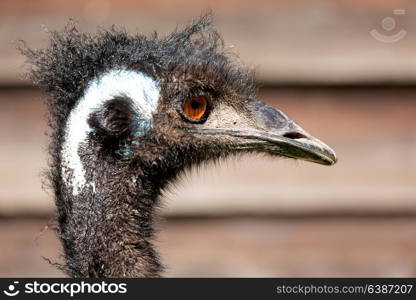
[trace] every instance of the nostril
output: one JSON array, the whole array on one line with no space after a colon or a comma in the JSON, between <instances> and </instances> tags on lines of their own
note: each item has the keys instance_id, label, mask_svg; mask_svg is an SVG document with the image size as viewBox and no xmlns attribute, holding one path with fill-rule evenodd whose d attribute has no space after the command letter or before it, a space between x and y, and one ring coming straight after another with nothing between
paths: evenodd
<instances>
[{"instance_id":1,"label":"nostril","mask_svg":"<svg viewBox=\"0 0 416 300\"><path fill-rule=\"evenodd\" d=\"M292 139L295 139L306 138L306 136L298 132L289 132L285 134L282 136L288 138Z\"/></svg>"}]
</instances>

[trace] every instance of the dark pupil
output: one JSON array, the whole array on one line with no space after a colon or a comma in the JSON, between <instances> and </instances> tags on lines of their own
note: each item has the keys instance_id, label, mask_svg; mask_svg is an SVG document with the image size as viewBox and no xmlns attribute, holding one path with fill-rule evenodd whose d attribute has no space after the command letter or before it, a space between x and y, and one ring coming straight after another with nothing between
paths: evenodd
<instances>
[{"instance_id":1,"label":"dark pupil","mask_svg":"<svg viewBox=\"0 0 416 300\"><path fill-rule=\"evenodd\" d=\"M191 100L191 105L192 109L196 109L195 110L199 108L200 106L200 102L197 100L193 100L192 102Z\"/></svg>"}]
</instances>

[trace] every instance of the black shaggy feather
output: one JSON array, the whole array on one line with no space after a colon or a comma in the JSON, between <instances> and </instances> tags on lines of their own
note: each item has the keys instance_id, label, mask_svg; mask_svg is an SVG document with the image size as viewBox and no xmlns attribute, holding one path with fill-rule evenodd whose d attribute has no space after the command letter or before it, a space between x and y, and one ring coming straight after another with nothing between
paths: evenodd
<instances>
[{"instance_id":1,"label":"black shaggy feather","mask_svg":"<svg viewBox=\"0 0 416 300\"><path fill-rule=\"evenodd\" d=\"M95 34L80 33L74 24L70 24L61 32L51 32L50 47L42 50L34 50L23 47L22 51L32 66L30 77L48 95L49 121L52 131L50 146L50 178L55 196L59 226L58 235L61 240L65 254L65 270L68 275L78 277L122 277L159 276L162 268L157 255L151 246L153 215L161 190L184 169L207 160L217 159L231 153L230 149L219 141L211 141L204 137L196 138L176 129L183 119L178 117L177 102L202 91L211 96L214 107L223 101L234 107L244 109L243 100L253 97L255 90L251 73L241 68L232 55L228 54L220 36L211 24L210 16L205 16L183 30L175 32L161 39L155 34L151 37L131 34L122 29L102 29ZM89 189L76 196L72 196L61 175L62 147L65 137L66 122L71 111L82 96L91 80L110 70L123 68L147 73L161 84L161 102L154 116L155 128L135 143L133 134L135 113L131 108L128 99L113 99L89 118L88 123L96 130L91 134L89 143L79 150L88 177L96 183L94 193Z\"/></svg>"}]
</instances>

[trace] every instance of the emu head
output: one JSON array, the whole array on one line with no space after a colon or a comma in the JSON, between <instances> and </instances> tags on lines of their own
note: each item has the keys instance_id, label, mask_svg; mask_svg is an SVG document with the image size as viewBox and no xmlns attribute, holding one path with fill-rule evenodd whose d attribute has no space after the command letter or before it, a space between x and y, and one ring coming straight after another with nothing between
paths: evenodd
<instances>
[{"instance_id":1,"label":"emu head","mask_svg":"<svg viewBox=\"0 0 416 300\"><path fill-rule=\"evenodd\" d=\"M162 185L184 168L205 161L241 152L259 152L311 161L329 166L336 162L335 153L325 144L308 133L282 112L256 100L252 74L240 66L224 46L219 34L212 28L209 18L205 17L183 30L175 32L163 38L132 35L122 30L103 30L95 35L81 34L71 25L63 33L52 33L50 49L36 51L24 50L33 65L32 77L50 96L49 104L52 127L54 131L51 151L55 167L54 176L61 179L75 196L88 187L94 190L96 184L91 178L104 171L102 165L117 166L112 173L105 176L116 176L118 170L141 169L139 176L148 177Z\"/></svg>"}]
</instances>

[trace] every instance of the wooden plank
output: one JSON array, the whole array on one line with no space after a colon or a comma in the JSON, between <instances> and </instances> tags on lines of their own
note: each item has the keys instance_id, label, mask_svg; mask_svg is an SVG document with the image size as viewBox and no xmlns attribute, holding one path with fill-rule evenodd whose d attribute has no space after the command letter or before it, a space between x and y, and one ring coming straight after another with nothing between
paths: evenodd
<instances>
[{"instance_id":1,"label":"wooden plank","mask_svg":"<svg viewBox=\"0 0 416 300\"><path fill-rule=\"evenodd\" d=\"M210 9L215 13L216 22L228 45L232 45L244 61L256 68L259 81L273 83L337 83L414 82L416 78L416 61L413 56L416 51L416 19L412 17L416 11L416 2L407 0L360 1L332 0L313 1L278 1L262 0L254 2L208 0L184 1L170 1L162 0L148 1L117 0L94 1L56 1L46 0L31 2L21 1L1 1L0 6L0 84L28 83L19 79L23 69L23 59L15 49L15 42L20 39L26 40L32 47L45 47L48 35L43 32L42 26L52 29L63 28L69 18L78 19L80 30L95 31L98 26L122 25L132 32L149 33L156 29L163 34ZM408 33L403 39L395 43L383 43L370 36L370 30L377 30L387 38L404 30ZM393 18L396 22L394 30L384 30L382 21L388 17ZM395 8L405 10L405 15L394 15Z\"/></svg>"},{"instance_id":2,"label":"wooden plank","mask_svg":"<svg viewBox=\"0 0 416 300\"><path fill-rule=\"evenodd\" d=\"M204 277L208 276L235 277L410 277L416 276L416 243L415 239L416 221L412 219L334 219L252 219L213 219L164 221L159 227L156 244L163 263L168 266L164 276L175 277ZM47 223L47 219L1 219L0 224L1 247L0 256L0 277L60 277L64 275L41 257L45 257L53 262L61 262L59 243L51 229L42 230Z\"/></svg>"},{"instance_id":3,"label":"wooden plank","mask_svg":"<svg viewBox=\"0 0 416 300\"><path fill-rule=\"evenodd\" d=\"M165 194L163 213L171 216L186 215L257 214L369 214L416 214L416 158L413 153L416 146L416 124L413 119L416 114L415 89L272 89L261 91L260 98L288 113L306 129L325 141L335 149L340 159L338 164L333 167L328 167L285 159L274 160L256 155L226 161L220 164L205 167L186 175L171 192ZM44 114L44 107L40 104L41 94L32 90L2 90L0 94L0 139L2 143L0 150L0 214L50 214L53 210L52 198L42 191L40 173L45 167L45 152L46 145Z\"/></svg>"}]
</instances>

